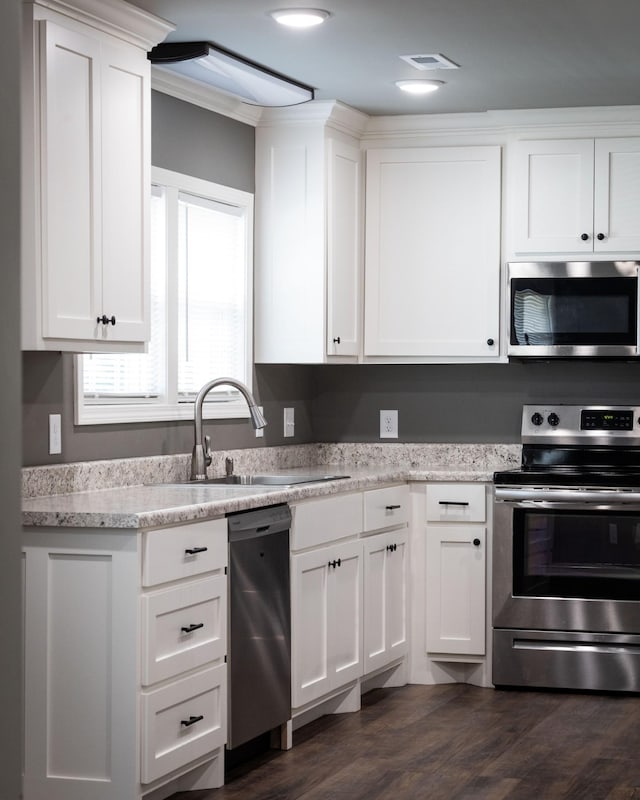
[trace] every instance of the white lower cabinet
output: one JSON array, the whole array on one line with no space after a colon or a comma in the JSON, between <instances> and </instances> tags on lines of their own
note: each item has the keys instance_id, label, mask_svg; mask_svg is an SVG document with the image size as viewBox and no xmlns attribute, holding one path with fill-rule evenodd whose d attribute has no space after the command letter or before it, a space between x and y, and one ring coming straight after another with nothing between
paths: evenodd
<instances>
[{"instance_id":1,"label":"white lower cabinet","mask_svg":"<svg viewBox=\"0 0 640 800\"><path fill-rule=\"evenodd\" d=\"M410 515L409 490L407 484L371 490L364 493L364 527L363 548L364 572L364 673L368 674L383 668L406 655L408 648L408 526Z\"/></svg>"},{"instance_id":2,"label":"white lower cabinet","mask_svg":"<svg viewBox=\"0 0 640 800\"><path fill-rule=\"evenodd\" d=\"M214 788L224 783L223 748L226 738L226 714L227 528L225 518L141 533L132 531L41 529L24 531L25 643L25 741L24 800L139 800L148 794L158 800L181 790Z\"/></svg>"},{"instance_id":3,"label":"white lower cabinet","mask_svg":"<svg viewBox=\"0 0 640 800\"><path fill-rule=\"evenodd\" d=\"M369 673L384 667L406 654L408 647L407 592L408 533L406 528L372 536L363 542L364 552L364 673Z\"/></svg>"},{"instance_id":4,"label":"white lower cabinet","mask_svg":"<svg viewBox=\"0 0 640 800\"><path fill-rule=\"evenodd\" d=\"M484 484L435 484L427 486L426 564L426 649L428 653L477 656L485 655L486 565L487 532L486 523L486 490Z\"/></svg>"},{"instance_id":5,"label":"white lower cabinet","mask_svg":"<svg viewBox=\"0 0 640 800\"><path fill-rule=\"evenodd\" d=\"M362 545L358 540L338 543L291 556L292 598L292 707L299 708L362 676Z\"/></svg>"}]
</instances>

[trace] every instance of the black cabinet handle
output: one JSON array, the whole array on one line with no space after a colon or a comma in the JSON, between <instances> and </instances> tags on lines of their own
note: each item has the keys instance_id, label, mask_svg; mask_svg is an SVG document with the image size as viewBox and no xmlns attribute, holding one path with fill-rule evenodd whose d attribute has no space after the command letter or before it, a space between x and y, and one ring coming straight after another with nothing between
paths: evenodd
<instances>
[{"instance_id":1,"label":"black cabinet handle","mask_svg":"<svg viewBox=\"0 0 640 800\"><path fill-rule=\"evenodd\" d=\"M204 623L200 623L196 624L191 624L187 627L181 627L181 631L185 633L190 633L196 630L204 627Z\"/></svg>"},{"instance_id":2,"label":"black cabinet handle","mask_svg":"<svg viewBox=\"0 0 640 800\"><path fill-rule=\"evenodd\" d=\"M600 241L602 241L606 238L604 233L598 233L596 238Z\"/></svg>"},{"instance_id":3,"label":"black cabinet handle","mask_svg":"<svg viewBox=\"0 0 640 800\"><path fill-rule=\"evenodd\" d=\"M204 715L200 715L196 716L190 716L188 720L181 720L181 726L188 727L204 719Z\"/></svg>"},{"instance_id":4,"label":"black cabinet handle","mask_svg":"<svg viewBox=\"0 0 640 800\"><path fill-rule=\"evenodd\" d=\"M398 504L393 504L391 505L387 505L386 504L385 509L390 511L400 509L402 505Z\"/></svg>"},{"instance_id":5,"label":"black cabinet handle","mask_svg":"<svg viewBox=\"0 0 640 800\"><path fill-rule=\"evenodd\" d=\"M388 545L386 549L390 552L395 552L397 549L397 544L393 543L395 544Z\"/></svg>"},{"instance_id":6,"label":"black cabinet handle","mask_svg":"<svg viewBox=\"0 0 640 800\"><path fill-rule=\"evenodd\" d=\"M339 336L333 338L333 343L338 344L342 343L341 342L341 337Z\"/></svg>"},{"instance_id":7,"label":"black cabinet handle","mask_svg":"<svg viewBox=\"0 0 640 800\"><path fill-rule=\"evenodd\" d=\"M337 561L337 566L340 567L341 565L341 561L340 557Z\"/></svg>"},{"instance_id":8,"label":"black cabinet handle","mask_svg":"<svg viewBox=\"0 0 640 800\"><path fill-rule=\"evenodd\" d=\"M473 543L474 546L479 547L481 543L481 540L477 538L474 538Z\"/></svg>"},{"instance_id":9,"label":"black cabinet handle","mask_svg":"<svg viewBox=\"0 0 640 800\"><path fill-rule=\"evenodd\" d=\"M488 346L493 346L494 344L494 339L492 338L488 338L486 343L487 343Z\"/></svg>"},{"instance_id":10,"label":"black cabinet handle","mask_svg":"<svg viewBox=\"0 0 640 800\"><path fill-rule=\"evenodd\" d=\"M439 501L439 505L447 505L460 506L464 507L465 506L469 506L469 502L467 501Z\"/></svg>"},{"instance_id":11,"label":"black cabinet handle","mask_svg":"<svg viewBox=\"0 0 640 800\"><path fill-rule=\"evenodd\" d=\"M204 552L205 552L209 549L206 547L195 547L193 548L185 549L185 554L189 555L193 555L198 554Z\"/></svg>"},{"instance_id":12,"label":"black cabinet handle","mask_svg":"<svg viewBox=\"0 0 640 800\"><path fill-rule=\"evenodd\" d=\"M580 238L582 239L580 240L586 241L589 239L589 235L587 233L583 233Z\"/></svg>"},{"instance_id":13,"label":"black cabinet handle","mask_svg":"<svg viewBox=\"0 0 640 800\"><path fill-rule=\"evenodd\" d=\"M341 560L339 557L339 559L331 561L328 562L328 567L330 568L334 568L334 569L341 566Z\"/></svg>"},{"instance_id":14,"label":"black cabinet handle","mask_svg":"<svg viewBox=\"0 0 640 800\"><path fill-rule=\"evenodd\" d=\"M96 321L99 325L101 323L107 326L110 322L114 327L116 324L116 320L115 316L108 317L104 314L103 313L102 317L97 317Z\"/></svg>"}]
</instances>

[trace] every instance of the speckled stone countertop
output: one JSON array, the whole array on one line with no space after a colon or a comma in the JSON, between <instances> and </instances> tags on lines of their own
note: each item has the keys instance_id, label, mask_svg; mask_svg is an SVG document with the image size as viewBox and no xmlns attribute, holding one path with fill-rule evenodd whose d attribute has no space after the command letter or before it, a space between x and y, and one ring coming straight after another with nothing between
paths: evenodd
<instances>
[{"instance_id":1,"label":"speckled stone countertop","mask_svg":"<svg viewBox=\"0 0 640 800\"><path fill-rule=\"evenodd\" d=\"M23 472L23 522L24 526L86 528L145 529L219 516L235 511L370 488L389 483L411 481L490 481L495 470L518 466L521 450L515 445L355 445L311 445L231 451L216 453L210 475L223 475L224 456L234 457L235 473L256 472L325 475L348 475L348 478L281 487L234 486L178 484L188 477L189 456L172 456L26 468Z\"/></svg>"}]
</instances>

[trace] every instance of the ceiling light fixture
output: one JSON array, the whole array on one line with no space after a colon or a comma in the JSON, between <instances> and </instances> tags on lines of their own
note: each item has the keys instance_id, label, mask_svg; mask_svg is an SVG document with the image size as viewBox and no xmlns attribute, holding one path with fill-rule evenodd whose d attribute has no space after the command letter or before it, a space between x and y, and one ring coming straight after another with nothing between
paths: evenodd
<instances>
[{"instance_id":1,"label":"ceiling light fixture","mask_svg":"<svg viewBox=\"0 0 640 800\"><path fill-rule=\"evenodd\" d=\"M404 92L415 95L423 95L431 93L440 88L444 83L443 81L425 80L416 79L412 80L400 80L395 82L395 85Z\"/></svg>"},{"instance_id":2,"label":"ceiling light fixture","mask_svg":"<svg viewBox=\"0 0 640 800\"><path fill-rule=\"evenodd\" d=\"M271 17L277 22L288 27L299 28L306 28L315 26L321 24L329 18L330 13L326 10L306 8L290 8L286 9L281 9L269 12Z\"/></svg>"},{"instance_id":3,"label":"ceiling light fixture","mask_svg":"<svg viewBox=\"0 0 640 800\"><path fill-rule=\"evenodd\" d=\"M265 107L279 107L299 104L314 99L314 89L223 49L206 42L188 42L186 43L162 43L154 47L148 54L149 60L154 64L213 87L226 94L236 97L249 104Z\"/></svg>"}]
</instances>

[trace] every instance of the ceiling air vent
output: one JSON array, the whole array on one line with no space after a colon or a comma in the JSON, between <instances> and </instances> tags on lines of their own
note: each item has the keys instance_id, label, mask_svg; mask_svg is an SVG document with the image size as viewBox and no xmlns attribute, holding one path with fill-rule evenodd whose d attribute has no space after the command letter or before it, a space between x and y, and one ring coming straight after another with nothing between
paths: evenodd
<instances>
[{"instance_id":1,"label":"ceiling air vent","mask_svg":"<svg viewBox=\"0 0 640 800\"><path fill-rule=\"evenodd\" d=\"M452 69L458 69L459 65L455 63L441 54L421 54L417 55L408 55L400 56L400 58L408 63L415 68L421 70Z\"/></svg>"}]
</instances>

